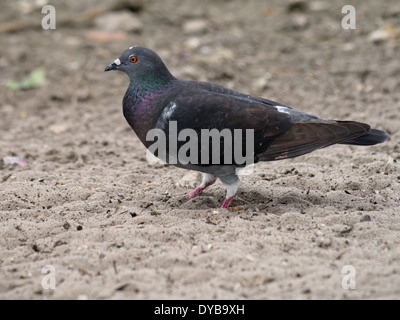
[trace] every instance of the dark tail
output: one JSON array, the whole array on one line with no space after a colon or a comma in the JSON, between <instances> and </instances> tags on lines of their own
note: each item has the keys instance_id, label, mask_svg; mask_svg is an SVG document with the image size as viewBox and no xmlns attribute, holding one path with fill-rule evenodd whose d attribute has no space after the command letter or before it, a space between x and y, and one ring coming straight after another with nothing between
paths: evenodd
<instances>
[{"instance_id":1,"label":"dark tail","mask_svg":"<svg viewBox=\"0 0 400 320\"><path fill-rule=\"evenodd\" d=\"M341 144L354 145L367 146L382 143L390 138L389 134L383 131L378 130L374 129L371 129L368 134L342 142L341 143Z\"/></svg>"},{"instance_id":2,"label":"dark tail","mask_svg":"<svg viewBox=\"0 0 400 320\"><path fill-rule=\"evenodd\" d=\"M334 121L330 122L305 122L293 123L291 127L286 131L273 140L266 150L257 156L260 161L267 161L278 160L295 157L338 143L356 142L361 137L365 137L370 135L370 126L366 124L350 121Z\"/></svg>"}]
</instances>

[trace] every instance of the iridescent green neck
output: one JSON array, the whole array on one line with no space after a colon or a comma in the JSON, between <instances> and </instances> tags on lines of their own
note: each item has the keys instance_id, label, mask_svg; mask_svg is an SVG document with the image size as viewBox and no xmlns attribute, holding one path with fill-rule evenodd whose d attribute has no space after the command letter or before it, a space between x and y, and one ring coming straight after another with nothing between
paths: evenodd
<instances>
[{"instance_id":1,"label":"iridescent green neck","mask_svg":"<svg viewBox=\"0 0 400 320\"><path fill-rule=\"evenodd\" d=\"M140 91L157 91L169 86L172 80L177 80L166 70L166 72L158 73L147 73L143 75L137 76L139 75L133 75L130 78L130 87L136 88L140 88Z\"/></svg>"},{"instance_id":2,"label":"iridescent green neck","mask_svg":"<svg viewBox=\"0 0 400 320\"><path fill-rule=\"evenodd\" d=\"M153 91L154 90L159 90L168 85L169 81L173 79L163 79L153 74L146 74L141 80L141 86L146 89Z\"/></svg>"}]
</instances>

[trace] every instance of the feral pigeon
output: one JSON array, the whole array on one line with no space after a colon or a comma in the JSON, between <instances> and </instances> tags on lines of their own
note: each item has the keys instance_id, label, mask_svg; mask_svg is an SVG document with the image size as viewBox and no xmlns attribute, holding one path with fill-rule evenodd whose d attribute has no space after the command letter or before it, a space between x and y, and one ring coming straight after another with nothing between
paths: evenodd
<instances>
[{"instance_id":1,"label":"feral pigeon","mask_svg":"<svg viewBox=\"0 0 400 320\"><path fill-rule=\"evenodd\" d=\"M370 128L368 124L352 121L323 120L315 116L267 99L252 96L217 85L205 82L179 80L171 74L159 56L148 48L134 46L127 49L120 57L106 67L104 71L119 70L129 75L130 83L123 100L123 113L127 121L147 149L166 162L179 167L202 172L203 176L201 184L186 196L191 199L198 196L206 188L214 183L218 177L226 188L226 197L221 207L228 209L240 183L236 170L259 161L272 161L295 157L335 144L362 145L372 145L383 142L390 137L386 132ZM215 136L219 137L219 142L211 141ZM242 155L246 151L246 162ZM153 145L158 141L157 148Z\"/></svg>"}]
</instances>

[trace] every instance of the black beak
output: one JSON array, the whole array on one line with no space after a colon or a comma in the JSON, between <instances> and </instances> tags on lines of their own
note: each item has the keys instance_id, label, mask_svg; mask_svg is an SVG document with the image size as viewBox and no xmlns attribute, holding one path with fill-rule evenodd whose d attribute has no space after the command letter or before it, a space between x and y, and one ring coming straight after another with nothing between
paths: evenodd
<instances>
[{"instance_id":1,"label":"black beak","mask_svg":"<svg viewBox=\"0 0 400 320\"><path fill-rule=\"evenodd\" d=\"M114 61L113 63L109 64L105 69L104 71L107 72L105 71L115 70L117 69L117 65Z\"/></svg>"}]
</instances>

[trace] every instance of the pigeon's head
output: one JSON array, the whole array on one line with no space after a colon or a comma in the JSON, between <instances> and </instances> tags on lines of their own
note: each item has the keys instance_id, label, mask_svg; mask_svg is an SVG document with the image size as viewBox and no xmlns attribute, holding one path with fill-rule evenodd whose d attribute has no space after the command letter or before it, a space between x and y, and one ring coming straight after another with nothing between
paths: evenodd
<instances>
[{"instance_id":1,"label":"pigeon's head","mask_svg":"<svg viewBox=\"0 0 400 320\"><path fill-rule=\"evenodd\" d=\"M105 68L105 71L118 70L125 72L129 77L132 82L140 82L153 80L159 82L168 81L174 78L170 73L160 57L153 51L147 48L136 46L132 46L123 52L121 56Z\"/></svg>"}]
</instances>

